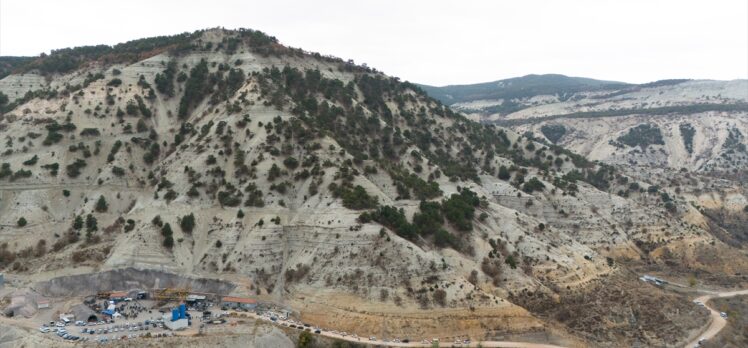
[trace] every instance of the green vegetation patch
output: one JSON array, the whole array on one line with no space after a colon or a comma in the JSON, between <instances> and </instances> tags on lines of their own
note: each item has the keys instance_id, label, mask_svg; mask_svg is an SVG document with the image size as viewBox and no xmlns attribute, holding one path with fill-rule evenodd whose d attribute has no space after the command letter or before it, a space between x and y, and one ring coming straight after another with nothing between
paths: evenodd
<instances>
[{"instance_id":1,"label":"green vegetation patch","mask_svg":"<svg viewBox=\"0 0 748 348\"><path fill-rule=\"evenodd\" d=\"M618 143L620 143L630 147L634 147L639 146L644 149L651 145L664 145L664 142L661 131L658 127L650 124L642 124L630 129L627 133L617 138Z\"/></svg>"}]
</instances>

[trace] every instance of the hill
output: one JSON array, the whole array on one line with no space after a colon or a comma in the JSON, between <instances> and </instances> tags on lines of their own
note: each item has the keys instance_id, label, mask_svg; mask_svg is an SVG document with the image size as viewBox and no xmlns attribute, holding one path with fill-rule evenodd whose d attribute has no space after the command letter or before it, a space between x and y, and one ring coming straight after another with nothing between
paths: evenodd
<instances>
[{"instance_id":1,"label":"hill","mask_svg":"<svg viewBox=\"0 0 748 348\"><path fill-rule=\"evenodd\" d=\"M598 163L532 135L474 122L427 95L420 87L343 60L281 45L278 40L259 31L211 29L169 38L144 39L125 46L97 46L60 50L34 60L0 81L0 92L9 97L0 120L0 269L19 279L27 291L51 292L50 281L56 296L75 296L74 289L111 290L112 283L99 281L98 271L120 272L124 284L143 284L127 270L160 271L203 279L230 280L232 293L286 306L314 325L370 335L386 332L389 337L469 336L482 339L522 337L530 333L575 346L661 345L682 339L699 325L693 306L680 295L666 293L638 281L633 272L650 270L682 276L698 271L702 280L740 283L730 276L748 267L742 231L746 191L739 182L694 174L686 180L678 170L635 176L615 166ZM621 321L620 313L637 307L637 322ZM648 142L659 143L650 128L642 130ZM581 322L574 318L602 318Z\"/></svg>"},{"instance_id":2,"label":"hill","mask_svg":"<svg viewBox=\"0 0 748 348\"><path fill-rule=\"evenodd\" d=\"M743 169L748 163L743 149L746 145L745 135L748 131L745 121L748 110L748 81L668 80L637 85L606 83L595 80L583 79L587 84L565 77L546 78L542 75L534 79L538 86L508 91L504 83L457 86L453 93L460 96L449 105L455 110L468 113L472 119L508 127L520 133L528 132L547 141L564 146L593 160L600 160L610 164L656 166L663 166L708 172L729 172ZM639 143L637 139L640 127L648 127L658 135L654 143ZM424 88L432 96L444 100L446 91L453 92L447 87L440 89Z\"/></svg>"},{"instance_id":3,"label":"hill","mask_svg":"<svg viewBox=\"0 0 748 348\"><path fill-rule=\"evenodd\" d=\"M538 95L557 95L562 96L571 95L577 92L592 90L618 89L631 85L622 82L606 81L587 78L573 77L557 74L550 74L536 75L532 74L525 76L483 83L464 85L452 85L439 87L420 85L428 94L447 105L484 100L506 100L527 98Z\"/></svg>"}]
</instances>

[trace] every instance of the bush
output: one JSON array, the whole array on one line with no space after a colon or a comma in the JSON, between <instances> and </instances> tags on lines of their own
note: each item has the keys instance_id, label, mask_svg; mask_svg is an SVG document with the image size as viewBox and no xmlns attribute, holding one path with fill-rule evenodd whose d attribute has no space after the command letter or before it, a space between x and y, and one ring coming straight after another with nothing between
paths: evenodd
<instances>
[{"instance_id":1,"label":"bush","mask_svg":"<svg viewBox=\"0 0 748 348\"><path fill-rule=\"evenodd\" d=\"M564 136L566 132L566 128L562 125L544 125L541 127L541 131L546 138L551 142L555 144Z\"/></svg>"},{"instance_id":2,"label":"bush","mask_svg":"<svg viewBox=\"0 0 748 348\"><path fill-rule=\"evenodd\" d=\"M363 213L359 217L360 222L365 223L373 220L391 229L400 236L406 239L413 240L417 236L415 228L406 219L403 209L398 209L391 206L383 206L376 210L377 211Z\"/></svg>"},{"instance_id":3,"label":"bush","mask_svg":"<svg viewBox=\"0 0 748 348\"><path fill-rule=\"evenodd\" d=\"M175 92L174 83L174 78L176 74L177 70L177 66L175 61L168 62L168 64L166 69L162 73L156 74L155 79L156 88L160 93L164 94L168 97L173 97Z\"/></svg>"},{"instance_id":4,"label":"bush","mask_svg":"<svg viewBox=\"0 0 748 348\"><path fill-rule=\"evenodd\" d=\"M140 118L136 123L136 131L139 133L143 133L149 130L148 129L148 128L144 120L145 119Z\"/></svg>"},{"instance_id":5,"label":"bush","mask_svg":"<svg viewBox=\"0 0 748 348\"><path fill-rule=\"evenodd\" d=\"M438 304L443 307L446 305L446 291L442 289L438 289L434 291L433 296L434 302Z\"/></svg>"},{"instance_id":6,"label":"bush","mask_svg":"<svg viewBox=\"0 0 748 348\"><path fill-rule=\"evenodd\" d=\"M512 269L516 269L517 265L517 263L513 255L508 255L505 259L505 263L509 265Z\"/></svg>"},{"instance_id":7,"label":"bush","mask_svg":"<svg viewBox=\"0 0 748 348\"><path fill-rule=\"evenodd\" d=\"M460 250L460 243L458 239L443 228L439 228L434 235L434 244L438 247L443 248L448 246L452 246L456 250Z\"/></svg>"},{"instance_id":8,"label":"bush","mask_svg":"<svg viewBox=\"0 0 748 348\"><path fill-rule=\"evenodd\" d=\"M444 218L441 211L441 207L439 203L422 201L419 206L420 211L414 214L413 219L413 224L419 234L425 236L433 234L443 231L442 226L444 222Z\"/></svg>"},{"instance_id":9,"label":"bush","mask_svg":"<svg viewBox=\"0 0 748 348\"><path fill-rule=\"evenodd\" d=\"M178 115L181 118L186 118L191 109L201 102L210 89L208 81L209 72L207 62L206 60L202 59L195 67L191 69L189 77L186 82L184 94L180 101Z\"/></svg>"},{"instance_id":10,"label":"bush","mask_svg":"<svg viewBox=\"0 0 748 348\"><path fill-rule=\"evenodd\" d=\"M120 177L124 176L125 174L125 170L122 168L117 166L113 166L112 168L112 172L115 176Z\"/></svg>"},{"instance_id":11,"label":"bush","mask_svg":"<svg viewBox=\"0 0 748 348\"><path fill-rule=\"evenodd\" d=\"M545 185L539 180L535 177L531 178L531 179L524 183L522 190L527 193L531 193L535 191L542 191L545 187Z\"/></svg>"},{"instance_id":12,"label":"bush","mask_svg":"<svg viewBox=\"0 0 748 348\"><path fill-rule=\"evenodd\" d=\"M368 209L376 207L377 203L376 197L370 196L362 186L358 185L351 190L349 189L343 189L341 193L343 201L343 205L347 208L355 210Z\"/></svg>"},{"instance_id":13,"label":"bush","mask_svg":"<svg viewBox=\"0 0 748 348\"><path fill-rule=\"evenodd\" d=\"M17 224L18 227L23 227L27 225L27 220L23 217L22 217L18 219Z\"/></svg>"},{"instance_id":14,"label":"bush","mask_svg":"<svg viewBox=\"0 0 748 348\"><path fill-rule=\"evenodd\" d=\"M154 142L149 148L148 152L147 152L143 155L143 159L145 163L150 165L151 164L159 157L160 153L160 147L158 143Z\"/></svg>"},{"instance_id":15,"label":"bush","mask_svg":"<svg viewBox=\"0 0 748 348\"><path fill-rule=\"evenodd\" d=\"M628 133L617 138L617 141L630 147L634 147L639 146L644 149L651 145L664 145L664 141L660 129L656 126L648 124L641 124L633 128L629 129Z\"/></svg>"},{"instance_id":16,"label":"bush","mask_svg":"<svg viewBox=\"0 0 748 348\"><path fill-rule=\"evenodd\" d=\"M118 78L115 78L111 80L107 83L107 86L114 87L118 87L122 84L122 80Z\"/></svg>"},{"instance_id":17,"label":"bush","mask_svg":"<svg viewBox=\"0 0 748 348\"><path fill-rule=\"evenodd\" d=\"M100 131L96 128L86 128L82 130L80 134L82 136L98 136L100 135Z\"/></svg>"},{"instance_id":18,"label":"bush","mask_svg":"<svg viewBox=\"0 0 748 348\"><path fill-rule=\"evenodd\" d=\"M503 165L501 165L499 169L498 178L502 180L507 181L511 178L511 175L507 167Z\"/></svg>"},{"instance_id":19,"label":"bush","mask_svg":"<svg viewBox=\"0 0 748 348\"><path fill-rule=\"evenodd\" d=\"M170 202L177 198L178 194L177 192L172 189L168 189L165 195L164 194L164 199L168 202Z\"/></svg>"},{"instance_id":20,"label":"bush","mask_svg":"<svg viewBox=\"0 0 748 348\"><path fill-rule=\"evenodd\" d=\"M279 167L274 163L273 163L269 171L268 172L268 181L273 181L281 175L281 171Z\"/></svg>"},{"instance_id":21,"label":"bush","mask_svg":"<svg viewBox=\"0 0 748 348\"><path fill-rule=\"evenodd\" d=\"M11 168L10 163L3 163L0 167L0 179L2 179L6 177L12 176L13 173Z\"/></svg>"},{"instance_id":22,"label":"bush","mask_svg":"<svg viewBox=\"0 0 748 348\"><path fill-rule=\"evenodd\" d=\"M133 230L135 227L135 221L131 219L127 219L124 229L125 232L129 232Z\"/></svg>"},{"instance_id":23,"label":"bush","mask_svg":"<svg viewBox=\"0 0 748 348\"><path fill-rule=\"evenodd\" d=\"M59 169L59 164L57 163L50 163L52 164L47 164L40 166L44 169L49 170L51 176L57 176Z\"/></svg>"},{"instance_id":24,"label":"bush","mask_svg":"<svg viewBox=\"0 0 748 348\"><path fill-rule=\"evenodd\" d=\"M307 348L314 347L315 345L315 339L311 332L305 330L300 333L299 336L297 344L297 348Z\"/></svg>"},{"instance_id":25,"label":"bush","mask_svg":"<svg viewBox=\"0 0 748 348\"><path fill-rule=\"evenodd\" d=\"M186 233L192 233L193 230L195 225L195 219L194 214L190 213L189 215L186 215L181 218L180 222L180 226L182 230Z\"/></svg>"},{"instance_id":26,"label":"bush","mask_svg":"<svg viewBox=\"0 0 748 348\"><path fill-rule=\"evenodd\" d=\"M160 216L161 215L157 215L152 219L151 223L155 225L161 227L163 226L163 222Z\"/></svg>"},{"instance_id":27,"label":"bush","mask_svg":"<svg viewBox=\"0 0 748 348\"><path fill-rule=\"evenodd\" d=\"M170 237L173 236L173 232L171 228L169 223L165 223L161 228L161 232L162 236L166 237Z\"/></svg>"},{"instance_id":28,"label":"bush","mask_svg":"<svg viewBox=\"0 0 748 348\"><path fill-rule=\"evenodd\" d=\"M153 116L151 111L145 104L142 97L139 95L135 95L135 97L138 107L138 109L140 113L143 117L149 117Z\"/></svg>"},{"instance_id":29,"label":"bush","mask_svg":"<svg viewBox=\"0 0 748 348\"><path fill-rule=\"evenodd\" d=\"M480 201L476 194L468 189L464 189L458 194L452 194L450 198L442 203L442 209L447 220L460 231L468 231L472 230L472 220L474 216L475 207L479 207Z\"/></svg>"},{"instance_id":30,"label":"bush","mask_svg":"<svg viewBox=\"0 0 748 348\"><path fill-rule=\"evenodd\" d=\"M36 155L33 156L33 157L28 160L24 161L23 164L23 165L28 166L32 166L36 164L38 160L38 156Z\"/></svg>"},{"instance_id":31,"label":"bush","mask_svg":"<svg viewBox=\"0 0 748 348\"><path fill-rule=\"evenodd\" d=\"M74 178L78 177L81 173L81 169L87 166L87 164L85 160L81 159L76 159L76 161L75 162L71 164L66 166L66 172L69 177Z\"/></svg>"},{"instance_id":32,"label":"bush","mask_svg":"<svg viewBox=\"0 0 748 348\"><path fill-rule=\"evenodd\" d=\"M32 176L32 172L28 170L25 170L21 169L17 171L16 171L11 178L11 182L12 181L23 178L27 178Z\"/></svg>"},{"instance_id":33,"label":"bush","mask_svg":"<svg viewBox=\"0 0 748 348\"><path fill-rule=\"evenodd\" d=\"M299 161L293 157L287 157L283 162L284 165L288 168L293 170L294 169L298 167L299 163Z\"/></svg>"},{"instance_id":34,"label":"bush","mask_svg":"<svg viewBox=\"0 0 748 348\"><path fill-rule=\"evenodd\" d=\"M219 202L222 206L235 207L241 204L241 198L234 193L235 192L225 191L220 191L218 194L218 198Z\"/></svg>"}]
</instances>

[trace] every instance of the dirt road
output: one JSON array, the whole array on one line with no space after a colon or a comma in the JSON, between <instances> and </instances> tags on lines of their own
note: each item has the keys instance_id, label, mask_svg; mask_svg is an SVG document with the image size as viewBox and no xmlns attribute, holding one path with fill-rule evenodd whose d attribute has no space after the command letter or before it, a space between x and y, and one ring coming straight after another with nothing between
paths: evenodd
<instances>
[{"instance_id":1,"label":"dirt road","mask_svg":"<svg viewBox=\"0 0 748 348\"><path fill-rule=\"evenodd\" d=\"M379 338L373 340L366 337L358 337L354 335L344 335L328 331L321 331L320 335L340 340L364 344L385 346L392 347L432 347L432 342L419 342L397 343L389 341L387 342ZM479 347L524 348L564 348L566 347L549 344L532 343L528 342L496 341L485 341L465 343L446 342L441 342L442 345L460 347ZM245 313L254 318L267 321L272 322L268 317L259 315L253 312ZM279 319L273 322L278 325L287 326L293 324L299 324L294 322Z\"/></svg>"},{"instance_id":2,"label":"dirt road","mask_svg":"<svg viewBox=\"0 0 748 348\"><path fill-rule=\"evenodd\" d=\"M694 347L698 345L698 341L702 339L709 340L718 334L725 326L727 321L719 315L721 314L713 308L709 306L708 301L714 298L732 297L742 295L748 295L748 290L740 290L742 291L718 292L710 292L710 294L704 295L697 298L694 300L703 303L710 312L710 316L711 322L705 331L694 340L684 346L688 348Z\"/></svg>"}]
</instances>

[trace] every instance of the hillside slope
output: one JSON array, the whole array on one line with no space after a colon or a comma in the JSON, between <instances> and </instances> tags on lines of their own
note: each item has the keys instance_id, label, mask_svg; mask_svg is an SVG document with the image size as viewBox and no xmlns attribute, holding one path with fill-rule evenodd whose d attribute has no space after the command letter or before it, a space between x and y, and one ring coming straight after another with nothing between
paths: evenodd
<instances>
[{"instance_id":1,"label":"hillside slope","mask_svg":"<svg viewBox=\"0 0 748 348\"><path fill-rule=\"evenodd\" d=\"M390 334L428 336L447 332L488 338L536 331L581 345L664 345L699 325L685 301L636 282L629 270L654 265L672 271L697 270L706 274L734 274L748 267L741 240L731 229L717 226L681 194L702 189L696 184L677 189L657 178L625 175L615 167L594 163L573 152L500 127L478 124L442 105L414 85L344 61L284 46L258 31L213 29L175 37L140 41L113 48L77 48L42 57L1 80L0 91L10 97L0 121L0 163L0 269L36 281L66 274L135 267L209 278L224 277L237 284L236 292L291 306L317 324L363 333L384 330L383 317L388 317ZM614 293L594 292L587 295L600 298L596 305L578 309L577 297L601 284L631 294L629 303L619 304ZM660 306L640 313L643 324L612 325L622 319L609 306L644 307L654 300ZM567 317L547 312L550 305L607 319L581 327ZM745 204L746 191L727 183L736 214Z\"/></svg>"},{"instance_id":2,"label":"hillside slope","mask_svg":"<svg viewBox=\"0 0 748 348\"><path fill-rule=\"evenodd\" d=\"M611 84L584 84L573 78L561 77L566 83L559 83L558 78L541 75L534 78L537 87L511 90L512 94L506 95L509 87L481 84L461 86L457 91L480 90L479 94L464 93L450 105L453 109L468 113L473 119L505 126L523 134L527 131L552 143L558 144L592 159L612 164L658 166L707 172L728 172L748 166L746 116L748 116L748 80L720 81L698 80L665 80L641 85ZM444 92L453 92L446 87L442 90L424 89L433 96L439 99ZM651 130L652 139L641 138L641 126ZM517 78L523 82L529 77Z\"/></svg>"}]
</instances>

